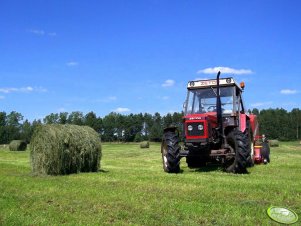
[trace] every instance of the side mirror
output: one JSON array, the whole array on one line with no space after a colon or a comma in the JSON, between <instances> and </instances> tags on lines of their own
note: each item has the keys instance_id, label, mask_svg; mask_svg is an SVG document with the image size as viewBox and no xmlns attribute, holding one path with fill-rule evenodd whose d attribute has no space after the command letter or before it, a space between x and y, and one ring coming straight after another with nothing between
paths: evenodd
<instances>
[{"instance_id":1,"label":"side mirror","mask_svg":"<svg viewBox=\"0 0 301 226\"><path fill-rule=\"evenodd\" d=\"M186 102L184 102L183 105L183 109L185 112L185 110L187 106Z\"/></svg>"}]
</instances>

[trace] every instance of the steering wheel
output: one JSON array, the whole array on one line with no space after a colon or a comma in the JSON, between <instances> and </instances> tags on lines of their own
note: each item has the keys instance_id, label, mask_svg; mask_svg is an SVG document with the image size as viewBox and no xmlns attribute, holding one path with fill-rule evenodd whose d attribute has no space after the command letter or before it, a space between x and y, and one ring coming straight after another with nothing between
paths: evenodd
<instances>
[{"instance_id":1,"label":"steering wheel","mask_svg":"<svg viewBox=\"0 0 301 226\"><path fill-rule=\"evenodd\" d=\"M214 106L210 106L207 108L207 112L212 112L216 111L216 107Z\"/></svg>"}]
</instances>

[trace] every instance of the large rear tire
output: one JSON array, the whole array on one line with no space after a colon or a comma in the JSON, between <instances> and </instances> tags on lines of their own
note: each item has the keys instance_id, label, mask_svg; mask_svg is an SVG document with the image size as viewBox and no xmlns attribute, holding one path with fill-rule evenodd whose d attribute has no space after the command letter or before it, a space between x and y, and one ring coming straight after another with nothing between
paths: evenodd
<instances>
[{"instance_id":1,"label":"large rear tire","mask_svg":"<svg viewBox=\"0 0 301 226\"><path fill-rule=\"evenodd\" d=\"M231 152L233 152L234 156L229 159L226 160L225 168L225 172L226 171L230 173L248 173L246 168L247 168L249 162L250 154L250 149L248 143L248 136L240 131L241 130L233 130L226 136L227 142L230 146Z\"/></svg>"},{"instance_id":2,"label":"large rear tire","mask_svg":"<svg viewBox=\"0 0 301 226\"><path fill-rule=\"evenodd\" d=\"M164 171L170 173L179 173L180 171L180 153L179 138L176 132L174 131L166 131L163 136L163 138L161 148L163 167Z\"/></svg>"},{"instance_id":3,"label":"large rear tire","mask_svg":"<svg viewBox=\"0 0 301 226\"><path fill-rule=\"evenodd\" d=\"M248 167L253 167L255 163L254 152L254 146L252 130L250 124L249 120L247 123L247 128L245 132L247 136L247 142L248 140L247 147L247 148L250 153L248 160Z\"/></svg>"}]
</instances>

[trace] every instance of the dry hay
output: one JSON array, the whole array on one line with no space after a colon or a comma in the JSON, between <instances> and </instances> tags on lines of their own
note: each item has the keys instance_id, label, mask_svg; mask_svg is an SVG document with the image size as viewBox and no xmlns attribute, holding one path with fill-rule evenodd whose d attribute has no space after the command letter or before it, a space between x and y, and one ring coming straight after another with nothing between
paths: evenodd
<instances>
[{"instance_id":1,"label":"dry hay","mask_svg":"<svg viewBox=\"0 0 301 226\"><path fill-rule=\"evenodd\" d=\"M32 170L34 174L62 175L67 174L83 172L96 172L100 170L101 148L101 144L99 134L91 128L86 126L68 125L43 125L36 128L31 140L31 152L30 156L31 158Z\"/></svg>"},{"instance_id":2,"label":"dry hay","mask_svg":"<svg viewBox=\"0 0 301 226\"><path fill-rule=\"evenodd\" d=\"M22 140L14 140L10 142L9 146L9 150L12 151L25 151L27 147L27 145L26 141Z\"/></svg>"},{"instance_id":3,"label":"dry hay","mask_svg":"<svg viewBox=\"0 0 301 226\"><path fill-rule=\"evenodd\" d=\"M148 141L144 141L140 143L140 148L149 148L149 146L150 146Z\"/></svg>"}]
</instances>

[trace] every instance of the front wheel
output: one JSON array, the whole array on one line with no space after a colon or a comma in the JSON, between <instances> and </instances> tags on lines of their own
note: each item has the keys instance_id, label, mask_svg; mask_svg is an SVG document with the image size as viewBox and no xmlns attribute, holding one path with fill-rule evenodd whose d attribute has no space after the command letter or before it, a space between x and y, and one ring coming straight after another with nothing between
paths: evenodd
<instances>
[{"instance_id":1,"label":"front wheel","mask_svg":"<svg viewBox=\"0 0 301 226\"><path fill-rule=\"evenodd\" d=\"M225 170L228 172L233 173L247 173L247 169L246 169L248 165L250 157L250 149L248 143L248 139L247 135L238 130L233 130L228 134L226 138L228 143L230 147L231 152L233 153L233 157L230 158L226 160Z\"/></svg>"},{"instance_id":2,"label":"front wheel","mask_svg":"<svg viewBox=\"0 0 301 226\"><path fill-rule=\"evenodd\" d=\"M265 165L266 163L270 163L270 148L268 143L267 142L263 142L262 145L261 154L264 160Z\"/></svg>"},{"instance_id":3,"label":"front wheel","mask_svg":"<svg viewBox=\"0 0 301 226\"><path fill-rule=\"evenodd\" d=\"M163 138L161 148L163 167L164 171L170 173L179 173L180 171L180 152L179 139L177 133L174 131L166 131L163 136Z\"/></svg>"}]
</instances>

